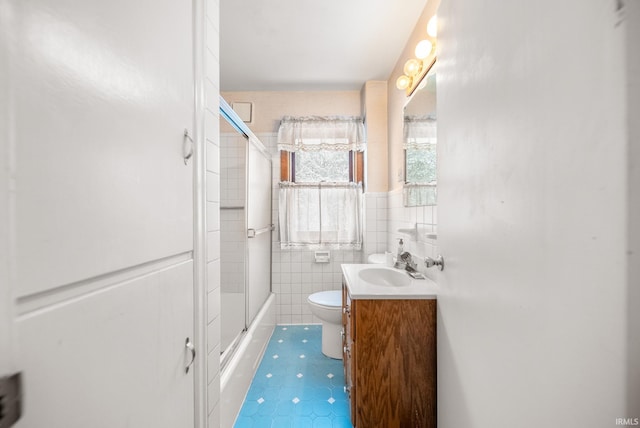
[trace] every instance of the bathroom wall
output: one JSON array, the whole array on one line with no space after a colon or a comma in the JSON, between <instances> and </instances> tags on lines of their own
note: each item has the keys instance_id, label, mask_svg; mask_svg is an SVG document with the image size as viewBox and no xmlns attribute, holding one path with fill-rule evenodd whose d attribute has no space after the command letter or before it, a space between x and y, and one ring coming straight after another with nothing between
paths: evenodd
<instances>
[{"instance_id":1,"label":"bathroom wall","mask_svg":"<svg viewBox=\"0 0 640 428\"><path fill-rule=\"evenodd\" d=\"M640 411L636 408L640 402L640 364L636 364L640 359L640 312L638 308L640 301L640 238L640 120L628 120L628 143L629 187L628 191L629 203L629 211L627 219L629 229L628 258L627 324L628 328L627 337L629 345L629 351L627 361L628 378L627 385L627 406L630 411L635 408L636 416ZM640 2L627 2L625 14L628 22L626 32L627 84L625 90L627 94L627 118L640 118Z\"/></svg>"},{"instance_id":2,"label":"bathroom wall","mask_svg":"<svg viewBox=\"0 0 640 428\"><path fill-rule=\"evenodd\" d=\"M273 156L273 188L272 217L275 228L272 237L272 290L276 295L276 303L277 307L276 322L280 324L319 323L319 319L312 315L307 302L307 297L316 291L336 290L341 289L342 279L341 263L359 263L362 259L362 251L348 250L331 250L330 263L315 263L314 251L306 250L281 250L278 238L279 234L278 216L279 206L278 202L279 188L279 153L277 149L277 133L272 133L256 134Z\"/></svg>"},{"instance_id":3,"label":"bathroom wall","mask_svg":"<svg viewBox=\"0 0 640 428\"><path fill-rule=\"evenodd\" d=\"M616 418L640 417L637 368L637 330L638 295L636 247L637 215L637 125L629 125L638 107L628 100L638 99L638 35L637 2L538 1L480 2L472 0L446 0L439 8L438 124L439 186L438 224L440 249L449 265L438 277L440 292L438 304L438 422L440 427L507 427L576 426L592 428L616 426Z\"/></svg>"},{"instance_id":4,"label":"bathroom wall","mask_svg":"<svg viewBox=\"0 0 640 428\"><path fill-rule=\"evenodd\" d=\"M418 270L434 280L437 276L435 269L425 269L423 261L426 256L434 258L439 254L438 241L433 239L426 239L423 234L419 239L405 231L416 229L416 223L421 229L437 232L437 206L419 207L404 207L403 200L402 187L404 180L404 152L402 147L403 137L403 109L408 100L404 91L396 88L396 79L403 74L404 63L410 58L414 58L414 51L416 44L426 36L426 27L429 20L436 12L440 4L440 0L429 1L426 5L415 27L388 80L388 144L389 148L388 157L388 205L389 209L387 229L387 243L386 250L396 254L399 239L403 239L404 249L412 254L418 265Z\"/></svg>"},{"instance_id":5,"label":"bathroom wall","mask_svg":"<svg viewBox=\"0 0 640 428\"><path fill-rule=\"evenodd\" d=\"M423 262L426 256L436 258L439 252L437 239L428 239L422 231L437 232L437 206L404 207L402 187L387 193L389 206L386 240L386 250L396 255L398 247L399 239L403 239L404 250L411 253L414 261L418 264L418 270L430 278L436 279L436 269L426 269ZM410 232L416 231L416 227L421 231L420 238Z\"/></svg>"},{"instance_id":6,"label":"bathroom wall","mask_svg":"<svg viewBox=\"0 0 640 428\"><path fill-rule=\"evenodd\" d=\"M404 49L400 54L396 64L387 82L388 100L388 139L389 143L388 162L388 190L392 191L401 188L404 181L404 153L402 148L403 140L403 109L407 102L405 91L397 89L396 80L403 72L404 65L407 60L415 57L414 50L417 43L426 37L426 27L429 20L436 12L440 4L440 0L429 0L426 5ZM440 48L436 42L436 53Z\"/></svg>"},{"instance_id":7,"label":"bathroom wall","mask_svg":"<svg viewBox=\"0 0 640 428\"><path fill-rule=\"evenodd\" d=\"M236 132L229 134L220 134L220 213L221 245L224 249L225 261L221 268L221 291L227 293L244 293L245 283L246 232L245 209L246 183L246 152L247 142L245 138Z\"/></svg>"},{"instance_id":8,"label":"bathroom wall","mask_svg":"<svg viewBox=\"0 0 640 428\"><path fill-rule=\"evenodd\" d=\"M254 134L277 132L282 116L320 116L339 115L360 116L360 91L354 91L256 91L254 92L222 92L221 94L230 105L235 102L251 102L253 106L253 117L252 122L247 124ZM223 125L223 132L229 132L227 125Z\"/></svg>"},{"instance_id":9,"label":"bathroom wall","mask_svg":"<svg viewBox=\"0 0 640 428\"><path fill-rule=\"evenodd\" d=\"M280 168L279 154L276 140L278 127L282 116L341 115L361 116L361 91L333 91L301 92L223 92L222 95L230 104L234 102L253 102L253 121L247 125L258 137L272 154L273 166L273 187L272 220L276 228L272 236L272 290L276 293L277 323L300 323L319 322L311 313L306 301L309 294L317 291L341 289L341 263L361 262L363 251L337 250L331 252L331 262L326 264L318 264L314 262L314 252L301 250L281 250L278 238L278 203Z\"/></svg>"},{"instance_id":10,"label":"bathroom wall","mask_svg":"<svg viewBox=\"0 0 640 428\"><path fill-rule=\"evenodd\" d=\"M207 291L208 295L207 304L207 400L208 428L216 428L220 426L220 290L221 278L220 245L221 234L220 219L220 128L219 105L219 16L220 7L218 0L206 0L205 5L205 35L206 39L204 56L205 68L205 118L206 158L206 195L207 263Z\"/></svg>"},{"instance_id":11,"label":"bathroom wall","mask_svg":"<svg viewBox=\"0 0 640 428\"><path fill-rule=\"evenodd\" d=\"M362 114L365 118L365 123L367 138L366 167L365 165L366 189L367 192L386 192L388 189L388 167L387 163L388 143L388 129L387 122L388 110L387 106L388 90L388 85L386 81L366 81L361 91L362 109Z\"/></svg>"}]
</instances>

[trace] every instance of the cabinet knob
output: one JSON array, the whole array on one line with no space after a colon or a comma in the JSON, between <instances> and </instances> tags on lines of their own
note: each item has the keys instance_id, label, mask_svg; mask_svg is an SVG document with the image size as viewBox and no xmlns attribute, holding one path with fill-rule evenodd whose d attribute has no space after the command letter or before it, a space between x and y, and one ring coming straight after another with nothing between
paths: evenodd
<instances>
[{"instance_id":1,"label":"cabinet knob","mask_svg":"<svg viewBox=\"0 0 640 428\"><path fill-rule=\"evenodd\" d=\"M346 355L350 356L350 350L348 346L344 346L343 349L344 354L348 354Z\"/></svg>"},{"instance_id":2,"label":"cabinet knob","mask_svg":"<svg viewBox=\"0 0 640 428\"><path fill-rule=\"evenodd\" d=\"M344 386L344 393L348 395L349 399L351 398L351 387L349 386Z\"/></svg>"},{"instance_id":3,"label":"cabinet knob","mask_svg":"<svg viewBox=\"0 0 640 428\"><path fill-rule=\"evenodd\" d=\"M350 305L349 307L348 305L343 307L343 314L350 314Z\"/></svg>"}]
</instances>

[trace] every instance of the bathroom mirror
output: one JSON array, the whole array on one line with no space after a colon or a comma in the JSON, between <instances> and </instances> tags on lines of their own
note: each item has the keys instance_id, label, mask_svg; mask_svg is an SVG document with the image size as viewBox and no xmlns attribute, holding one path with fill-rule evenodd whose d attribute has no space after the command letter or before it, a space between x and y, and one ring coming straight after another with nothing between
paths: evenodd
<instances>
[{"instance_id":1,"label":"bathroom mirror","mask_svg":"<svg viewBox=\"0 0 640 428\"><path fill-rule=\"evenodd\" d=\"M437 177L437 144L436 87L436 63L434 63L410 98L404 109L404 133L403 142L405 165L404 206L432 206L437 204Z\"/></svg>"}]
</instances>

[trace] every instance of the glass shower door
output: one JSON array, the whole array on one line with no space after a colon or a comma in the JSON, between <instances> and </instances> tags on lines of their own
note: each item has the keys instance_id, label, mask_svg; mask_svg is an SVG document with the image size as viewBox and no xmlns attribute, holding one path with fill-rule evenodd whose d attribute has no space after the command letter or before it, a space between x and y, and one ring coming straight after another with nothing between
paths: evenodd
<instances>
[{"instance_id":1,"label":"glass shower door","mask_svg":"<svg viewBox=\"0 0 640 428\"><path fill-rule=\"evenodd\" d=\"M221 281L220 289L221 307L221 354L230 348L246 328L246 293L245 289L246 275L246 248L247 244L246 223L246 166L248 139L242 134L226 134L221 134L220 143L220 226L221 232L220 243Z\"/></svg>"},{"instance_id":2,"label":"glass shower door","mask_svg":"<svg viewBox=\"0 0 640 428\"><path fill-rule=\"evenodd\" d=\"M248 265L247 274L248 310L247 326L251 323L270 294L271 262L271 232L273 228L271 219L272 183L272 163L269 153L262 148L250 141L248 152L247 220L248 226L247 233Z\"/></svg>"}]
</instances>

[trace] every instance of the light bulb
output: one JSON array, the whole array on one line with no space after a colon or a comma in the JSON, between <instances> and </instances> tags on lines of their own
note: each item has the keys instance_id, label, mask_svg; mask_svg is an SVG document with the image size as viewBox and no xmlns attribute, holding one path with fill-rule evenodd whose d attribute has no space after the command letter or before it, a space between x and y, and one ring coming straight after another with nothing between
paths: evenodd
<instances>
[{"instance_id":1,"label":"light bulb","mask_svg":"<svg viewBox=\"0 0 640 428\"><path fill-rule=\"evenodd\" d=\"M411 78L405 75L401 75L397 80L396 83L396 87L401 90L403 90L409 87L411 83Z\"/></svg>"},{"instance_id":2,"label":"light bulb","mask_svg":"<svg viewBox=\"0 0 640 428\"><path fill-rule=\"evenodd\" d=\"M418 74L422 66L421 61L413 58L407 61L404 66L404 73L409 76L414 76Z\"/></svg>"},{"instance_id":3,"label":"light bulb","mask_svg":"<svg viewBox=\"0 0 640 428\"><path fill-rule=\"evenodd\" d=\"M437 15L435 15L428 21L427 28L427 34L432 37L435 38L437 37L437 28L438 30L437 21Z\"/></svg>"},{"instance_id":4,"label":"light bulb","mask_svg":"<svg viewBox=\"0 0 640 428\"><path fill-rule=\"evenodd\" d=\"M417 58L422 59L427 58L430 54L432 50L433 46L430 40L421 40L416 46L415 50L415 54Z\"/></svg>"}]
</instances>

